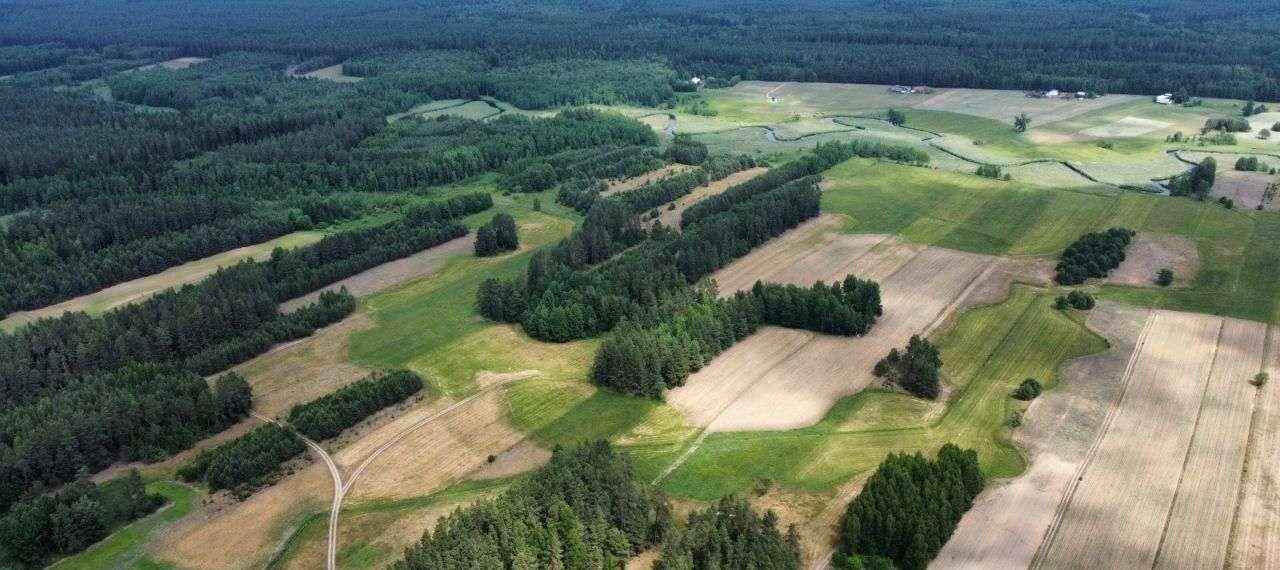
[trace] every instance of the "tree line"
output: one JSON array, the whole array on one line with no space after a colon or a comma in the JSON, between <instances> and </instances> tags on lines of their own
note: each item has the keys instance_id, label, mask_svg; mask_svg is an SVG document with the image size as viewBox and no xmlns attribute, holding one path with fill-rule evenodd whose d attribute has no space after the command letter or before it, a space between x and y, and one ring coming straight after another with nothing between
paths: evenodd
<instances>
[{"instance_id":1,"label":"tree line","mask_svg":"<svg viewBox=\"0 0 1280 570\"><path fill-rule=\"evenodd\" d=\"M759 516L743 499L730 497L690 514L686 525L678 525L666 499L659 492L636 481L628 459L601 440L571 449L555 448L550 463L515 483L495 499L481 501L441 519L419 542L406 550L404 559L391 566L394 570L495 568L581 570L622 570L632 556L651 548L660 548L661 557L654 567L663 570L686 570L716 568L756 568L762 570L799 570L799 546L794 529L784 535L776 528L777 517L771 512Z\"/></svg>"},{"instance_id":2,"label":"tree line","mask_svg":"<svg viewBox=\"0 0 1280 570\"><path fill-rule=\"evenodd\" d=\"M618 198L635 212L642 212L673 201L688 194L698 187L722 179L731 174L756 166L754 159L745 155L736 156L718 156L703 160L700 168L686 172L670 175L660 180L619 194Z\"/></svg>"},{"instance_id":3,"label":"tree line","mask_svg":"<svg viewBox=\"0 0 1280 570\"><path fill-rule=\"evenodd\" d=\"M176 474L185 481L205 483L213 491L225 489L233 490L239 495L244 495L267 482L269 478L278 473L280 464L306 452L306 445L294 431L274 423L267 423L242 436L213 448L201 451L197 457L179 469Z\"/></svg>"},{"instance_id":4,"label":"tree line","mask_svg":"<svg viewBox=\"0 0 1280 570\"><path fill-rule=\"evenodd\" d=\"M0 519L0 558L18 562L21 567L37 568L45 565L55 557L77 553L99 541L121 526L154 512L165 502L163 497L147 493L142 479L136 470L131 470L127 475L98 484L84 476L54 493L32 495L13 505Z\"/></svg>"},{"instance_id":5,"label":"tree line","mask_svg":"<svg viewBox=\"0 0 1280 570\"><path fill-rule=\"evenodd\" d=\"M739 291L729 299L717 299L714 290L699 290L691 301L676 297L668 302L656 326L643 326L625 321L603 341L596 354L592 369L592 382L631 395L661 398L666 390L682 385L688 377L732 345L752 334L762 325L772 325L846 336L862 335L868 332L882 311L878 283L850 275L829 285L818 281L810 288L757 282L750 291Z\"/></svg>"},{"instance_id":6,"label":"tree line","mask_svg":"<svg viewBox=\"0 0 1280 570\"><path fill-rule=\"evenodd\" d=\"M848 506L839 523L837 553L833 561L839 569L900 567L904 570L924 570L950 537L956 526L984 485L976 453L948 443L939 450L936 460L930 460L919 454L890 454L879 466L860 493Z\"/></svg>"},{"instance_id":7,"label":"tree line","mask_svg":"<svg viewBox=\"0 0 1280 570\"><path fill-rule=\"evenodd\" d=\"M618 148L608 147L567 150L550 156L523 160L505 167L498 186L512 192L540 192L554 187L565 180L585 178L625 178L639 175L662 167L665 163L656 148L648 146L630 146Z\"/></svg>"},{"instance_id":8,"label":"tree line","mask_svg":"<svg viewBox=\"0 0 1280 570\"><path fill-rule=\"evenodd\" d=\"M1099 278L1104 277L1124 261L1126 249L1136 232L1123 228L1112 228L1102 232L1092 232L1084 234L1064 250L1055 269L1055 281L1062 285L1079 285L1089 278Z\"/></svg>"},{"instance_id":9,"label":"tree line","mask_svg":"<svg viewBox=\"0 0 1280 570\"><path fill-rule=\"evenodd\" d=\"M294 406L288 413L288 423L306 437L316 441L332 438L381 409L403 401L422 389L423 383L420 377L406 369L383 374L377 373L310 402Z\"/></svg>"}]
</instances>

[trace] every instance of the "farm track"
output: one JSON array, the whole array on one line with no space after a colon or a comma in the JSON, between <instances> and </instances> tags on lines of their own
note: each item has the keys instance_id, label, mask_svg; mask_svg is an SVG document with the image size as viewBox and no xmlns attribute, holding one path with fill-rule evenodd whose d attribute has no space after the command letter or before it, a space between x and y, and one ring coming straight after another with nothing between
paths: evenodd
<instances>
[{"instance_id":1,"label":"farm track","mask_svg":"<svg viewBox=\"0 0 1280 570\"><path fill-rule=\"evenodd\" d=\"M328 525L326 564L327 570L337 570L337 554L340 514L343 502L354 486L368 471L371 464L386 452L424 426L451 413L459 408L499 387L504 384L497 384L485 388L419 420L392 436L368 453L344 480L340 469L329 453L317 443L299 434L299 436L307 445L326 465L333 483L333 493ZM286 425L253 411L252 415L259 420L280 425Z\"/></svg>"}]
</instances>

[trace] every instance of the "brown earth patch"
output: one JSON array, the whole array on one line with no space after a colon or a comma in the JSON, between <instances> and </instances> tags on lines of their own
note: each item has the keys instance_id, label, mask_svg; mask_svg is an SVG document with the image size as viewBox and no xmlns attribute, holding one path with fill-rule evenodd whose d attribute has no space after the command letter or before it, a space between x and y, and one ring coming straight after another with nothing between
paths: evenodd
<instances>
[{"instance_id":1,"label":"brown earth patch","mask_svg":"<svg viewBox=\"0 0 1280 570\"><path fill-rule=\"evenodd\" d=\"M327 470L320 462L314 462L302 470L238 503L213 503L179 522L157 542L152 555L163 561L191 570L237 570L264 567L269 559L284 547L285 541L308 514L326 509L331 498L332 484Z\"/></svg>"},{"instance_id":2,"label":"brown earth patch","mask_svg":"<svg viewBox=\"0 0 1280 570\"><path fill-rule=\"evenodd\" d=\"M323 291L337 290L344 287L357 298L364 297L383 290L434 274L441 269L450 258L459 255L465 255L474 250L474 233L452 240L409 256L382 264L297 298L285 302L280 305L280 311L287 313L306 305L315 302Z\"/></svg>"},{"instance_id":3,"label":"brown earth patch","mask_svg":"<svg viewBox=\"0 0 1280 570\"><path fill-rule=\"evenodd\" d=\"M1193 282L1199 268L1199 257L1198 250L1194 242L1185 237L1141 232L1136 235L1127 249L1125 260L1105 278L1103 282L1133 286L1158 287L1154 281L1159 270L1166 268L1173 270L1175 277L1172 287L1184 287Z\"/></svg>"},{"instance_id":4,"label":"brown earth patch","mask_svg":"<svg viewBox=\"0 0 1280 570\"><path fill-rule=\"evenodd\" d=\"M522 441L511 448L496 455L494 461L486 464L471 474L470 478L480 480L499 479L509 477L527 472L537 468L548 462L551 457L551 452L528 441Z\"/></svg>"},{"instance_id":5,"label":"brown earth patch","mask_svg":"<svg viewBox=\"0 0 1280 570\"><path fill-rule=\"evenodd\" d=\"M652 183L674 174L692 170L693 166L678 163L668 165L653 171L630 178L610 182L606 190L601 193L602 196L610 196ZM663 117L664 125L666 119Z\"/></svg>"},{"instance_id":6,"label":"brown earth patch","mask_svg":"<svg viewBox=\"0 0 1280 570\"><path fill-rule=\"evenodd\" d=\"M736 185L765 172L768 169L760 166L731 174L723 179L694 189L691 193L677 199L667 206L663 206L659 208L660 213L659 220L664 226L678 228L680 224L680 219L684 210L694 203L706 197L722 193L730 187Z\"/></svg>"},{"instance_id":7,"label":"brown earth patch","mask_svg":"<svg viewBox=\"0 0 1280 570\"><path fill-rule=\"evenodd\" d=\"M350 491L355 500L379 498L404 498L426 495L484 466L488 456L509 449L523 439L523 435L509 426L505 419L503 400L500 391L490 391L479 396L448 414L415 430L372 463L365 475ZM339 453L334 459L341 465L349 467L367 456L366 446L375 446L386 440L381 434L393 435L403 431L404 422L412 422L407 415Z\"/></svg>"},{"instance_id":8,"label":"brown earth patch","mask_svg":"<svg viewBox=\"0 0 1280 570\"><path fill-rule=\"evenodd\" d=\"M1263 204L1264 196L1269 185L1280 181L1276 176L1259 172L1244 172L1229 170L1218 173L1209 197L1218 198L1223 197L1231 199L1237 208L1254 209L1259 205ZM1278 207L1273 200L1263 208L1270 211Z\"/></svg>"}]
</instances>

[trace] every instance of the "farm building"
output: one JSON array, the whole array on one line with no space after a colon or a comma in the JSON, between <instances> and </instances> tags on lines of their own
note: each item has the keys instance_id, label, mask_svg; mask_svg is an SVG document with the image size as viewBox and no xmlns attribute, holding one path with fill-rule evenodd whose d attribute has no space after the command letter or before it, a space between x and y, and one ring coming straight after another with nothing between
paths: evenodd
<instances>
[{"instance_id":1,"label":"farm building","mask_svg":"<svg viewBox=\"0 0 1280 570\"><path fill-rule=\"evenodd\" d=\"M1159 95L1154 98L1154 102L1158 104L1167 105L1173 104L1173 96L1170 92L1165 94Z\"/></svg>"}]
</instances>

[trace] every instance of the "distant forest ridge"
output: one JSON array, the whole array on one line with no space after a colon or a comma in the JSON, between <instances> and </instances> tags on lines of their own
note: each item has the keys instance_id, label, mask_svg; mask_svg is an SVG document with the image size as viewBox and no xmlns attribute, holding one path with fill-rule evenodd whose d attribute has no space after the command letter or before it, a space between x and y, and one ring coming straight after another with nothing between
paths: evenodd
<instances>
[{"instance_id":1,"label":"distant forest ridge","mask_svg":"<svg viewBox=\"0 0 1280 570\"><path fill-rule=\"evenodd\" d=\"M820 81L1018 89L1059 89L1152 94L1185 89L1196 95L1280 101L1280 43L1273 40L1280 25L1280 3L1227 0L829 0L654 0L633 2L517 0L407 2L403 0L256 0L226 1L0 0L0 45L60 42L83 48L125 44L169 48L183 55L206 56L233 50L271 51L334 62L371 52L428 48L465 50L482 54L491 66L521 60L658 58L686 77L691 75L785 81Z\"/></svg>"}]
</instances>

